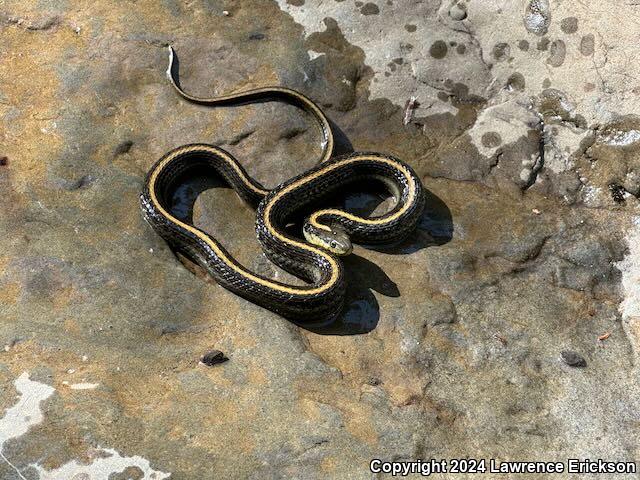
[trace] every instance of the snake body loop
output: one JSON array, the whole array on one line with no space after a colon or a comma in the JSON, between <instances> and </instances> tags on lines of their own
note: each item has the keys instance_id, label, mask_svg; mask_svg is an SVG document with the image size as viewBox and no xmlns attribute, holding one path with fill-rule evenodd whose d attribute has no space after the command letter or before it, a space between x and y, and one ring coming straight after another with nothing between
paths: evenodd
<instances>
[{"instance_id":1,"label":"snake body loop","mask_svg":"<svg viewBox=\"0 0 640 480\"><path fill-rule=\"evenodd\" d=\"M396 158L375 153L359 153L332 158L333 138L329 122L324 114L311 100L295 91L280 87L267 87L209 99L191 96L182 90L173 76L174 51L170 48L170 64L167 72L172 85L181 96L192 102L211 105L233 104L274 99L291 103L310 113L320 126L323 146L320 164L269 191L251 178L233 156L221 148L206 144L192 144L179 147L165 154L149 171L141 197L141 205L145 219L173 248L191 258L207 270L220 285L250 301L300 323L318 323L333 318L342 310L346 291L342 261L332 252L350 253L350 243L375 244L395 242L403 239L415 228L424 206L424 189L419 178L409 166ZM170 203L173 194L183 181L195 173L222 176L241 198L257 210L256 231L258 239L267 257L277 265L307 282L304 286L289 285L258 275L237 262L214 237L171 214ZM307 218L304 227L305 237L316 245L292 237L284 228L295 216L357 182L368 179L382 181L397 198L393 210L379 217L363 218L338 209L319 209ZM349 245L340 249L341 240Z\"/></svg>"}]
</instances>

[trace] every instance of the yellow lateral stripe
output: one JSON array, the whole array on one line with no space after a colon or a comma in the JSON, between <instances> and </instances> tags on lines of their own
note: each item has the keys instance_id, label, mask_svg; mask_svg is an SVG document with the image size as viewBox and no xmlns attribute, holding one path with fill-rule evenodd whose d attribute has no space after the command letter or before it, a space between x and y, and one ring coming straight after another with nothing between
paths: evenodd
<instances>
[{"instance_id":1,"label":"yellow lateral stripe","mask_svg":"<svg viewBox=\"0 0 640 480\"><path fill-rule=\"evenodd\" d=\"M249 180L245 174L239 167L236 161L235 161L224 151L214 146L202 144L197 144L184 147L180 147L177 149L157 166L157 170L160 171L164 169L166 165L175 159L179 155L191 152L200 151L207 151L224 159L236 172L246 186L253 191L259 194L264 195L268 194L268 190L258 188Z\"/></svg>"},{"instance_id":2,"label":"yellow lateral stripe","mask_svg":"<svg viewBox=\"0 0 640 480\"><path fill-rule=\"evenodd\" d=\"M301 108L309 110L317 117L324 135L321 144L323 151L321 158L320 163L327 161L331 156L333 152L334 142L333 135L330 123L323 111L310 99L297 91L284 87L275 86L273 87L262 87L229 94L213 98L197 97L187 93L178 85L173 75L173 69L175 57L175 52L172 46L169 45L169 63L166 72L166 76L174 88L183 98L196 103L207 103L212 105L230 100L237 100L252 94L270 93L277 92L284 93L301 101L304 106Z\"/></svg>"},{"instance_id":3,"label":"yellow lateral stripe","mask_svg":"<svg viewBox=\"0 0 640 480\"><path fill-rule=\"evenodd\" d=\"M265 210L265 223L268 223L268 213L273 203L284 194L313 179L345 164L363 160L371 160L385 163L400 170L407 179L409 184L409 193L406 202L399 210L389 217L378 219L368 219L359 217L339 210L331 209L316 212L310 217L310 221L315 227L327 230L327 227L317 222L317 217L324 213L335 213L355 221L371 225L381 225L394 220L403 214L409 207L413 201L415 196L415 184L409 171L401 164L386 158L370 156L357 156L342 162L330 165L328 167L317 172L313 175L306 177L284 189L275 196ZM270 224L266 225L273 231L276 231Z\"/></svg>"},{"instance_id":4,"label":"yellow lateral stripe","mask_svg":"<svg viewBox=\"0 0 640 480\"><path fill-rule=\"evenodd\" d=\"M247 95L265 93L270 93L276 91L288 94L300 100L304 105L303 109L309 109L320 121L324 139L322 143L323 153L321 157L320 164L329 159L333 151L334 141L329 121L322 111L310 100L306 97L291 89L280 87L259 88L212 98L196 97L185 92L177 86L171 75L169 75L171 82L176 90L186 99L198 103L208 103L212 104L219 103L240 98Z\"/></svg>"},{"instance_id":5,"label":"yellow lateral stripe","mask_svg":"<svg viewBox=\"0 0 640 480\"><path fill-rule=\"evenodd\" d=\"M209 236L205 233L191 225L182 222L167 212L162 206L158 200L155 191L155 184L159 174L177 155L191 151L210 149L232 164L238 173L241 173L231 159L220 151L211 146L204 148L200 146L176 150L155 168L149 180L149 189L151 200L155 206L165 218L173 223L190 232L201 239L211 247L219 258L227 264L232 269L255 282L276 290L287 293L308 296L315 295L327 290L337 281L339 268L334 259L320 250L310 246L296 242L289 241L286 243L293 243L308 250L316 253L328 260L332 268L332 275L326 283L316 288L303 290L298 288L284 286L256 276L244 268L239 268L232 262L229 259ZM246 182L244 175L240 175L241 178ZM271 229L273 234L277 234L276 230Z\"/></svg>"}]
</instances>

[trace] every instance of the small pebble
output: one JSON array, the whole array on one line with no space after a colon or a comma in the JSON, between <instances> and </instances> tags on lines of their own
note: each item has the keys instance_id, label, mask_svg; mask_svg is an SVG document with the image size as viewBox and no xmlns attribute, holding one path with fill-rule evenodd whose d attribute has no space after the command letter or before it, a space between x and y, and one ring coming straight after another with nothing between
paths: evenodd
<instances>
[{"instance_id":1,"label":"small pebble","mask_svg":"<svg viewBox=\"0 0 640 480\"><path fill-rule=\"evenodd\" d=\"M374 376L370 376L367 380L367 382L366 383L371 386L377 386L381 384L382 383L380 379Z\"/></svg>"},{"instance_id":2,"label":"small pebble","mask_svg":"<svg viewBox=\"0 0 640 480\"><path fill-rule=\"evenodd\" d=\"M459 3L457 3L452 6L449 11L449 14L452 19L458 21L464 20L467 16L467 12L465 6Z\"/></svg>"},{"instance_id":3,"label":"small pebble","mask_svg":"<svg viewBox=\"0 0 640 480\"><path fill-rule=\"evenodd\" d=\"M82 361L85 362L88 360L88 356L87 355L83 355L82 357Z\"/></svg>"},{"instance_id":4,"label":"small pebble","mask_svg":"<svg viewBox=\"0 0 640 480\"><path fill-rule=\"evenodd\" d=\"M587 366L586 360L582 356L577 353L573 351L566 350L561 352L561 358L563 362L572 367L583 368Z\"/></svg>"},{"instance_id":5,"label":"small pebble","mask_svg":"<svg viewBox=\"0 0 640 480\"><path fill-rule=\"evenodd\" d=\"M610 183L609 188L612 198L616 203L620 204L625 202L625 196L626 190L622 186L615 184L611 184Z\"/></svg>"},{"instance_id":6,"label":"small pebble","mask_svg":"<svg viewBox=\"0 0 640 480\"><path fill-rule=\"evenodd\" d=\"M228 360L224 355L224 353L218 350L211 350L201 357L201 361L204 365L211 366L224 362Z\"/></svg>"},{"instance_id":7,"label":"small pebble","mask_svg":"<svg viewBox=\"0 0 640 480\"><path fill-rule=\"evenodd\" d=\"M229 16L230 14L230 12L225 10L221 13L225 16Z\"/></svg>"},{"instance_id":8,"label":"small pebble","mask_svg":"<svg viewBox=\"0 0 640 480\"><path fill-rule=\"evenodd\" d=\"M536 215L538 215L542 212L538 209L534 208L533 210L532 208L532 212Z\"/></svg>"},{"instance_id":9,"label":"small pebble","mask_svg":"<svg viewBox=\"0 0 640 480\"><path fill-rule=\"evenodd\" d=\"M72 374L75 373L75 369L68 369L67 372L68 374Z\"/></svg>"}]
</instances>

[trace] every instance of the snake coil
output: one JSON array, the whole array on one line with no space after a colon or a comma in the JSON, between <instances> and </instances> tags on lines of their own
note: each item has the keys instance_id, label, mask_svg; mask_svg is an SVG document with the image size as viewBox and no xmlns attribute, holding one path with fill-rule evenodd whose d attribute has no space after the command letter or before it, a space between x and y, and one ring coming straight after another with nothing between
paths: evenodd
<instances>
[{"instance_id":1,"label":"snake coil","mask_svg":"<svg viewBox=\"0 0 640 480\"><path fill-rule=\"evenodd\" d=\"M214 98L200 98L187 94L179 85L174 74L174 50L169 46L170 58L167 76L175 90L189 102L215 106L270 100L283 101L297 106L311 115L319 125L322 135L322 157L318 165L270 190L251 178L237 160L222 148L206 144L190 144L173 149L156 162L149 172L140 199L144 217L154 230L174 248L200 264L223 287L253 302L299 323L319 323L334 318L343 308L346 288L342 263L338 256L351 253L351 242L371 245L401 241L415 228L425 204L424 188L419 178L409 165L393 157L374 153L362 152L332 158L334 141L329 121L319 107L304 95L285 87L265 87ZM214 237L171 214L170 205L172 195L181 183L196 172L222 176L241 198L257 210L256 231L258 239L267 257L277 265L307 282L304 286L288 285L256 274L237 262ZM383 216L365 218L334 208L319 209L306 219L303 229L306 242L293 237L284 228L294 215L354 183L364 180L381 181L395 197L395 206Z\"/></svg>"}]
</instances>

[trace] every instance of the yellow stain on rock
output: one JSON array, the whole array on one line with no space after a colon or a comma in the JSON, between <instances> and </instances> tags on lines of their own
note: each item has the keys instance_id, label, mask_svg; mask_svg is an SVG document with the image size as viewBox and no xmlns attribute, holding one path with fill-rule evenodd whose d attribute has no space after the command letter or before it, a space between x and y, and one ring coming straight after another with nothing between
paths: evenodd
<instances>
[{"instance_id":1,"label":"yellow stain on rock","mask_svg":"<svg viewBox=\"0 0 640 480\"><path fill-rule=\"evenodd\" d=\"M53 298L53 306L56 310L64 308L68 306L72 301L74 294L74 287L69 285L57 290Z\"/></svg>"},{"instance_id":2,"label":"yellow stain on rock","mask_svg":"<svg viewBox=\"0 0 640 480\"><path fill-rule=\"evenodd\" d=\"M354 437L372 446L376 446L379 440L379 437L377 432L371 421L371 417L370 413L365 405L360 405L351 407L349 414L344 416L346 430Z\"/></svg>"},{"instance_id":3,"label":"yellow stain on rock","mask_svg":"<svg viewBox=\"0 0 640 480\"><path fill-rule=\"evenodd\" d=\"M298 403L299 409L303 415L307 418L312 421L318 421L322 419L322 415L318 406L317 402L308 398L302 398Z\"/></svg>"},{"instance_id":4,"label":"yellow stain on rock","mask_svg":"<svg viewBox=\"0 0 640 480\"><path fill-rule=\"evenodd\" d=\"M422 397L422 390L419 385L392 384L384 389L388 391L393 404L397 406L406 406L418 402Z\"/></svg>"},{"instance_id":5,"label":"yellow stain on rock","mask_svg":"<svg viewBox=\"0 0 640 480\"><path fill-rule=\"evenodd\" d=\"M333 456L328 456L324 458L323 458L321 462L320 463L320 469L324 472L329 474L335 472L336 468L336 463L337 465L336 458Z\"/></svg>"},{"instance_id":6,"label":"yellow stain on rock","mask_svg":"<svg viewBox=\"0 0 640 480\"><path fill-rule=\"evenodd\" d=\"M66 319L65 319L63 324L64 326L64 330L69 333L76 334L76 335L80 333L81 332L80 328L76 319L72 318L68 318Z\"/></svg>"},{"instance_id":7,"label":"yellow stain on rock","mask_svg":"<svg viewBox=\"0 0 640 480\"><path fill-rule=\"evenodd\" d=\"M0 287L0 304L11 305L15 305L17 302L21 292L22 288L21 284L18 282L11 282Z\"/></svg>"},{"instance_id":8,"label":"yellow stain on rock","mask_svg":"<svg viewBox=\"0 0 640 480\"><path fill-rule=\"evenodd\" d=\"M328 405L340 412L345 425L345 429L355 438L372 446L377 444L379 436L372 422L370 408L366 403L362 403L358 397L353 395L353 389L345 388L344 382L331 383L331 388L319 389L319 385L324 385L316 380L305 379L301 381L297 387L301 398L306 400L302 408L309 415L314 415L314 407L308 402L316 402Z\"/></svg>"},{"instance_id":9,"label":"yellow stain on rock","mask_svg":"<svg viewBox=\"0 0 640 480\"><path fill-rule=\"evenodd\" d=\"M268 383L268 379L265 370L262 368L253 366L247 371L248 382L249 384L258 386L262 385L266 385Z\"/></svg>"},{"instance_id":10,"label":"yellow stain on rock","mask_svg":"<svg viewBox=\"0 0 640 480\"><path fill-rule=\"evenodd\" d=\"M6 103L0 104L0 118L12 112L11 118L5 131L6 150L2 153L9 157L15 186L21 191L25 185L42 185L45 178L47 164L46 159L54 157L62 151L63 140L57 129L56 118L63 109L65 100L59 93L61 84L54 66L63 56L66 47L79 42L78 38L71 29L60 29L50 32L50 35L40 35L18 28L5 28L2 32L3 42L7 53L0 64L0 79L11 79L11 83L0 80L0 86L6 98ZM25 50L39 53L36 55L24 55Z\"/></svg>"},{"instance_id":11,"label":"yellow stain on rock","mask_svg":"<svg viewBox=\"0 0 640 480\"><path fill-rule=\"evenodd\" d=\"M6 256L0 256L0 275L4 274L5 272L10 259L10 257Z\"/></svg>"}]
</instances>

